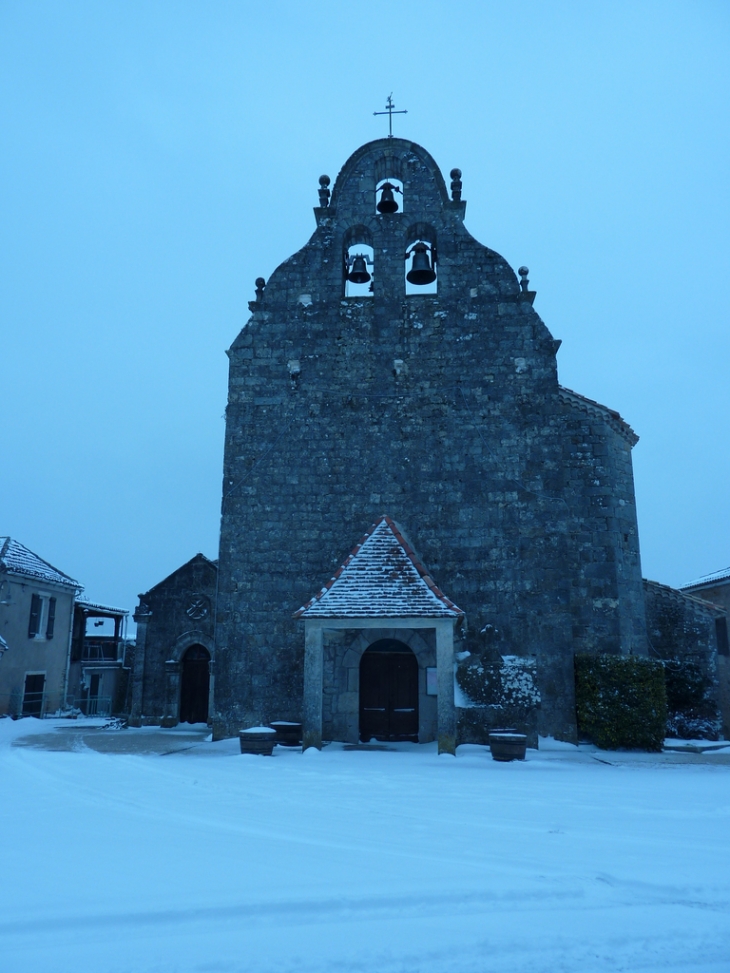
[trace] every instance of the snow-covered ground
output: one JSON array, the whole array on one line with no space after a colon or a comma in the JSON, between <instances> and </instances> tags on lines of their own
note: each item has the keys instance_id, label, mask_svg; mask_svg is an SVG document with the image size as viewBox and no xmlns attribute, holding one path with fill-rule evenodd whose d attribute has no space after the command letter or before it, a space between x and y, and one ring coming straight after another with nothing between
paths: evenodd
<instances>
[{"instance_id":1,"label":"snow-covered ground","mask_svg":"<svg viewBox=\"0 0 730 973\"><path fill-rule=\"evenodd\" d=\"M557 747L529 753L525 763L497 764L482 747L461 747L456 758L437 755L433 746L354 752L333 744L320 753L277 750L273 758L240 756L236 740L211 744L189 734L190 748L173 753L98 753L78 739L75 751L57 753L11 744L14 737L52 730L51 722L0 720L2 911L0 919L0 969L28 973L393 973L601 973L620 970L725 973L730 969L730 760L721 750L714 754L617 755ZM106 730L143 743L146 731Z\"/></svg>"}]
</instances>

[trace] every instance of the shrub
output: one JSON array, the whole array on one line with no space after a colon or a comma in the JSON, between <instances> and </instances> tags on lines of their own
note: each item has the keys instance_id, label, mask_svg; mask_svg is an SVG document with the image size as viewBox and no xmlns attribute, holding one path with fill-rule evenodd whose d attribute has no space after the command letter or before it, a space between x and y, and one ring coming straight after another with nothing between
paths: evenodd
<instances>
[{"instance_id":1,"label":"shrub","mask_svg":"<svg viewBox=\"0 0 730 973\"><path fill-rule=\"evenodd\" d=\"M526 710L539 705L540 697L536 682L536 665L534 660L513 656L505 656L501 663L486 663L477 655L473 655L460 662L456 670L456 679L459 686L471 702L476 705L499 706L515 709Z\"/></svg>"},{"instance_id":2,"label":"shrub","mask_svg":"<svg viewBox=\"0 0 730 973\"><path fill-rule=\"evenodd\" d=\"M661 663L632 656L602 655L575 655L576 707L579 734L587 736L603 749L625 748L661 751L666 730L667 708L664 669Z\"/></svg>"},{"instance_id":3,"label":"shrub","mask_svg":"<svg viewBox=\"0 0 730 973\"><path fill-rule=\"evenodd\" d=\"M663 661L664 668L668 711L667 736L685 739L718 739L721 723L719 711L712 692L713 686L696 662L690 660L672 659Z\"/></svg>"}]
</instances>

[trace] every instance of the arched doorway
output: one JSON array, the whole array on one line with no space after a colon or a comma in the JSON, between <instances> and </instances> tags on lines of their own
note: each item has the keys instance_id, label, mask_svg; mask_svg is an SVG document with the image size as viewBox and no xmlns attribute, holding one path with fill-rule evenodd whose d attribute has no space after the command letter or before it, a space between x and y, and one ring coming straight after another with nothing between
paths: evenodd
<instances>
[{"instance_id":1,"label":"arched doorway","mask_svg":"<svg viewBox=\"0 0 730 973\"><path fill-rule=\"evenodd\" d=\"M186 651L182 661L182 669L180 699L180 722L199 723L207 723L208 713L210 678L210 653L201 645L193 645Z\"/></svg>"},{"instance_id":2,"label":"arched doorway","mask_svg":"<svg viewBox=\"0 0 730 973\"><path fill-rule=\"evenodd\" d=\"M360 739L365 742L373 738L380 740L418 741L419 716L418 711L418 662L412 650L405 643L392 639L382 639L372 644L363 654L360 664Z\"/></svg>"}]
</instances>

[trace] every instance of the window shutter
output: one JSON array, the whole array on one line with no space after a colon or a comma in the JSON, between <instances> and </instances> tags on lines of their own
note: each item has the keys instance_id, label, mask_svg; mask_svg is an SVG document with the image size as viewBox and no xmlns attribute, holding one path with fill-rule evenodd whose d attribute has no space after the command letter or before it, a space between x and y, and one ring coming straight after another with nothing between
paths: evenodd
<instances>
[{"instance_id":1,"label":"window shutter","mask_svg":"<svg viewBox=\"0 0 730 973\"><path fill-rule=\"evenodd\" d=\"M41 598L36 594L32 594L31 607L28 632L28 638L35 638L38 633L38 628L41 605Z\"/></svg>"},{"instance_id":2,"label":"window shutter","mask_svg":"<svg viewBox=\"0 0 730 973\"><path fill-rule=\"evenodd\" d=\"M46 638L49 640L53 638L54 630L56 607L56 598L52 596L49 600L48 620L47 623Z\"/></svg>"}]
</instances>

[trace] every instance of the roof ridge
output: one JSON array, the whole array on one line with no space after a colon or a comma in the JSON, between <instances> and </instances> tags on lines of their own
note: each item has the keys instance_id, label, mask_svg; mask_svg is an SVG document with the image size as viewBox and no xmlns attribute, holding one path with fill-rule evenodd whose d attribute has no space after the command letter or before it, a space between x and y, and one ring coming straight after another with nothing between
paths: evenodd
<instances>
[{"instance_id":1,"label":"roof ridge","mask_svg":"<svg viewBox=\"0 0 730 973\"><path fill-rule=\"evenodd\" d=\"M690 588L703 585L710 585L714 582L722 581L730 578L730 566L728 566L700 577L692 581L680 586L680 590L684 590Z\"/></svg>"}]
</instances>

